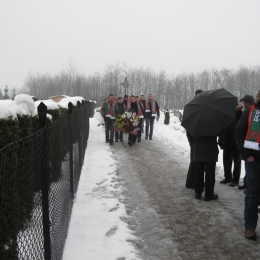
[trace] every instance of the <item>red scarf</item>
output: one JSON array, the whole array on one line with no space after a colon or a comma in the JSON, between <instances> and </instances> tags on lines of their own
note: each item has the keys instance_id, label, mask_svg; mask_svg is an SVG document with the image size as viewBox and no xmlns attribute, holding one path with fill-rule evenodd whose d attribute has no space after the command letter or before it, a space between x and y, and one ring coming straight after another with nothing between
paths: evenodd
<instances>
[{"instance_id":1,"label":"red scarf","mask_svg":"<svg viewBox=\"0 0 260 260\"><path fill-rule=\"evenodd\" d=\"M138 117L140 118L144 118L142 110L142 103L138 102L135 103L137 103L138 111Z\"/></svg>"},{"instance_id":2,"label":"red scarf","mask_svg":"<svg viewBox=\"0 0 260 260\"><path fill-rule=\"evenodd\" d=\"M244 147L249 149L260 150L259 144L260 142L260 110L259 110L253 105L250 109L248 117L248 127L246 137L244 143Z\"/></svg>"}]
</instances>

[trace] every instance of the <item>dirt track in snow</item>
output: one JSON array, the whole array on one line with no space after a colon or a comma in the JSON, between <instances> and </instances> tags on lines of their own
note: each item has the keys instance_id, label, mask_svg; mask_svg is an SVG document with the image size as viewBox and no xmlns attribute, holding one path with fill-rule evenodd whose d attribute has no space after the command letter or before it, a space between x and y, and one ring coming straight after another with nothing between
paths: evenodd
<instances>
[{"instance_id":1,"label":"dirt track in snow","mask_svg":"<svg viewBox=\"0 0 260 260\"><path fill-rule=\"evenodd\" d=\"M182 156L175 147L167 147L154 137L152 141L144 139L132 147L127 146L127 136L124 134L124 142L110 146L117 163L119 185L123 188L124 201L127 210L128 218L123 220L129 224L129 228L133 230L138 239L137 241L131 241L140 251L141 258L145 260L174 259L227 259L231 260L250 259L260 259L260 227L256 228L259 238L255 241L250 241L244 238L243 213L244 195L238 189L216 183L215 190L220 200L205 202L203 196L201 201L194 199L194 191L185 188L185 180L189 162L186 157Z\"/></svg>"}]
</instances>

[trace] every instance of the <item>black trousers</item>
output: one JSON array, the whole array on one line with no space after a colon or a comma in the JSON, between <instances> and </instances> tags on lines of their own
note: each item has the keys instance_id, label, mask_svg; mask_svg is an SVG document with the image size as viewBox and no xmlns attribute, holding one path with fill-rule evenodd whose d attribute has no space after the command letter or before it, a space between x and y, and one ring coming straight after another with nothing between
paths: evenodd
<instances>
[{"instance_id":1,"label":"black trousers","mask_svg":"<svg viewBox=\"0 0 260 260\"><path fill-rule=\"evenodd\" d=\"M138 139L141 139L142 128L143 122L143 118L140 118L139 121L139 123L137 127L141 129L139 130L138 131L138 137L137 135Z\"/></svg>"},{"instance_id":2,"label":"black trousers","mask_svg":"<svg viewBox=\"0 0 260 260\"><path fill-rule=\"evenodd\" d=\"M108 142L113 143L114 133L114 131L115 119L106 118L105 121L105 134L106 142Z\"/></svg>"},{"instance_id":3,"label":"black trousers","mask_svg":"<svg viewBox=\"0 0 260 260\"><path fill-rule=\"evenodd\" d=\"M116 141L121 140L122 142L123 138L123 131L117 132L116 130L115 133L115 139Z\"/></svg>"},{"instance_id":4,"label":"black trousers","mask_svg":"<svg viewBox=\"0 0 260 260\"><path fill-rule=\"evenodd\" d=\"M148 118L146 118L146 131L145 129L146 133L145 131L146 134L145 135L147 139L149 135L149 138L152 138L153 132L154 123L155 117L151 116Z\"/></svg>"},{"instance_id":5,"label":"black trousers","mask_svg":"<svg viewBox=\"0 0 260 260\"><path fill-rule=\"evenodd\" d=\"M131 133L129 133L128 140L131 144L134 144L136 141L136 135L135 135Z\"/></svg>"},{"instance_id":6,"label":"black trousers","mask_svg":"<svg viewBox=\"0 0 260 260\"><path fill-rule=\"evenodd\" d=\"M234 182L239 182L241 170L241 161L239 152L237 148L235 147L230 148L228 147L224 147L223 150L223 157L224 175L225 179L231 180ZM233 174L232 171L232 162L233 164Z\"/></svg>"},{"instance_id":7,"label":"black trousers","mask_svg":"<svg viewBox=\"0 0 260 260\"><path fill-rule=\"evenodd\" d=\"M186 187L194 187L195 181L195 162L194 164L192 156L193 154L193 145L194 144L190 143L190 162L188 171L186 179Z\"/></svg>"},{"instance_id":8,"label":"black trousers","mask_svg":"<svg viewBox=\"0 0 260 260\"><path fill-rule=\"evenodd\" d=\"M213 196L214 192L215 180L215 170L216 162L194 162L195 166L195 193L199 193L201 194L204 190L204 185L205 187L205 197L209 197ZM205 180L204 179L204 171L205 173ZM204 183L204 181L205 182L205 186Z\"/></svg>"}]
</instances>

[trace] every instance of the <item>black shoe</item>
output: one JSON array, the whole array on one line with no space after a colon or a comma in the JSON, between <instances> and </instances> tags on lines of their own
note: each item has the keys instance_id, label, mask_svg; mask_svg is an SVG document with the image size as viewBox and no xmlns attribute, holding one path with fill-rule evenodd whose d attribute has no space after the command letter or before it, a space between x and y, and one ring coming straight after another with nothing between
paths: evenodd
<instances>
[{"instance_id":1,"label":"black shoe","mask_svg":"<svg viewBox=\"0 0 260 260\"><path fill-rule=\"evenodd\" d=\"M116 142L118 142L117 138L115 141Z\"/></svg>"},{"instance_id":2,"label":"black shoe","mask_svg":"<svg viewBox=\"0 0 260 260\"><path fill-rule=\"evenodd\" d=\"M150 136L149 139L149 140L153 140Z\"/></svg>"},{"instance_id":3,"label":"black shoe","mask_svg":"<svg viewBox=\"0 0 260 260\"><path fill-rule=\"evenodd\" d=\"M221 182L220 180L220 184L226 184L231 182L231 180L227 179L223 179Z\"/></svg>"},{"instance_id":4,"label":"black shoe","mask_svg":"<svg viewBox=\"0 0 260 260\"><path fill-rule=\"evenodd\" d=\"M145 138L146 139L148 139L147 135Z\"/></svg>"},{"instance_id":5,"label":"black shoe","mask_svg":"<svg viewBox=\"0 0 260 260\"><path fill-rule=\"evenodd\" d=\"M232 181L229 185L231 187L233 187L238 186L238 182L236 182Z\"/></svg>"},{"instance_id":6,"label":"black shoe","mask_svg":"<svg viewBox=\"0 0 260 260\"><path fill-rule=\"evenodd\" d=\"M247 188L246 187L244 183L243 185L239 186L238 187L239 190L243 190Z\"/></svg>"},{"instance_id":7,"label":"black shoe","mask_svg":"<svg viewBox=\"0 0 260 260\"><path fill-rule=\"evenodd\" d=\"M245 237L248 239L256 239L256 232L253 230L245 230Z\"/></svg>"},{"instance_id":8,"label":"black shoe","mask_svg":"<svg viewBox=\"0 0 260 260\"><path fill-rule=\"evenodd\" d=\"M123 139L120 139L120 142L123 142Z\"/></svg>"},{"instance_id":9,"label":"black shoe","mask_svg":"<svg viewBox=\"0 0 260 260\"><path fill-rule=\"evenodd\" d=\"M115 143L111 142L110 141L110 145L113 145Z\"/></svg>"},{"instance_id":10,"label":"black shoe","mask_svg":"<svg viewBox=\"0 0 260 260\"><path fill-rule=\"evenodd\" d=\"M194 197L197 199L201 199L201 193L195 193Z\"/></svg>"},{"instance_id":11,"label":"black shoe","mask_svg":"<svg viewBox=\"0 0 260 260\"><path fill-rule=\"evenodd\" d=\"M205 197L205 199L203 200L207 201L214 200L218 199L218 195L216 194L214 194L210 197Z\"/></svg>"},{"instance_id":12,"label":"black shoe","mask_svg":"<svg viewBox=\"0 0 260 260\"><path fill-rule=\"evenodd\" d=\"M139 138L138 137L137 142L141 142L141 138Z\"/></svg>"},{"instance_id":13,"label":"black shoe","mask_svg":"<svg viewBox=\"0 0 260 260\"><path fill-rule=\"evenodd\" d=\"M129 140L128 145L131 146L132 146L132 144Z\"/></svg>"}]
</instances>

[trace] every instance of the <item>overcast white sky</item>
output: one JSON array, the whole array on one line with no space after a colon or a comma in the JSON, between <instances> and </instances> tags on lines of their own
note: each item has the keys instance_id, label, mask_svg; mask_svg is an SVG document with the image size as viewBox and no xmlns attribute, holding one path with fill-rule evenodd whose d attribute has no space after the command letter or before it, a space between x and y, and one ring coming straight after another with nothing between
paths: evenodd
<instances>
[{"instance_id":1,"label":"overcast white sky","mask_svg":"<svg viewBox=\"0 0 260 260\"><path fill-rule=\"evenodd\" d=\"M156 71L164 70L170 75L175 75L182 72L199 72L205 69L237 68L241 65L250 66L258 65L260 56L260 0L86 0L82 1L76 0L0 0L0 89L7 85L12 88L22 86L27 75L31 72L47 73L54 74L64 70L72 60L79 73L90 74L97 72L103 72L108 64L125 63L133 67L151 68Z\"/></svg>"}]
</instances>

